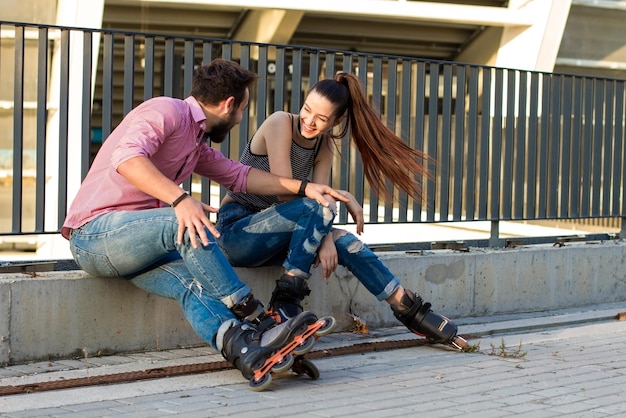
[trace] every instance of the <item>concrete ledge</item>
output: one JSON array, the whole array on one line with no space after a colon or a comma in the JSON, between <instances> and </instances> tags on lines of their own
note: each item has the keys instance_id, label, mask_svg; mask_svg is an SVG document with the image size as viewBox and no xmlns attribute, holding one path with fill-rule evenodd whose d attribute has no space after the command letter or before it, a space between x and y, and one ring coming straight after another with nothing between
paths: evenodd
<instances>
[{"instance_id":1,"label":"concrete ledge","mask_svg":"<svg viewBox=\"0 0 626 418\"><path fill-rule=\"evenodd\" d=\"M394 252L380 253L380 258L401 280L406 287L415 290L432 303L435 311L454 318L550 310L626 301L626 243L619 241L569 244L563 247L539 246L511 249L471 249L468 253L443 250L414 253ZM81 271L39 272L34 276L18 273L0 275L0 364L16 364L45 359L90 356L107 353L167 349L204 343L187 324L176 302L150 295L121 279L94 278ZM371 328L398 325L386 303L376 301L346 269L341 269L328 281L321 280L320 272L316 270L310 282L312 293L305 301L305 307L321 315L335 315L343 331L351 328L355 314ZM276 267L250 269L240 268L236 271L260 299L267 301L281 269Z\"/></svg>"}]
</instances>

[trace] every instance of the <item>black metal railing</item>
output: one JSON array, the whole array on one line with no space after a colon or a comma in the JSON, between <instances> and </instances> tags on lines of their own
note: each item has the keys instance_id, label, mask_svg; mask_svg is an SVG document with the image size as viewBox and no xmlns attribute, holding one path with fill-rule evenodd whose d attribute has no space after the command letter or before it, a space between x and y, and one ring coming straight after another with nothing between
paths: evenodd
<instances>
[{"instance_id":1,"label":"black metal railing","mask_svg":"<svg viewBox=\"0 0 626 418\"><path fill-rule=\"evenodd\" d=\"M398 190L386 201L375 197L365 182L360 161L345 139L338 144L342 154L333 165L332 186L349 190L364 204L368 223L491 221L493 242L498 239L498 222L505 220L533 220L609 218L619 221L626 215L622 199L626 176L624 172L625 80L537 72L398 57L325 50L289 45L247 43L214 39L0 22L0 192L2 197L0 236L58 233L75 188L86 173L94 153L127 112L143 100L158 95L186 97L195 65L220 57L235 60L261 75L250 99L249 112L219 149L236 160L245 142L269 113L278 110L299 111L306 90L319 79L333 76L338 69L358 75L370 100L380 109L382 119L414 148L422 149L435 160L433 181L423 180L425 201L417 203ZM207 179L192 178L188 184L202 199L216 206L223 192ZM351 222L344 209L338 223Z\"/></svg>"}]
</instances>

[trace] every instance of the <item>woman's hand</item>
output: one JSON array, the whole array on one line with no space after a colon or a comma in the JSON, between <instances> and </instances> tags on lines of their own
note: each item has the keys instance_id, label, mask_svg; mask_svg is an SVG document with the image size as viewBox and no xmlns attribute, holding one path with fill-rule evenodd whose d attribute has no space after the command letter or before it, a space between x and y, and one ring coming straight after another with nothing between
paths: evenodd
<instances>
[{"instance_id":1,"label":"woman's hand","mask_svg":"<svg viewBox=\"0 0 626 418\"><path fill-rule=\"evenodd\" d=\"M322 271L323 279L326 281L335 270L338 264L338 257L332 230L329 234L325 236L318 250L317 256L315 261L313 267L322 266Z\"/></svg>"},{"instance_id":2,"label":"woman's hand","mask_svg":"<svg viewBox=\"0 0 626 418\"><path fill-rule=\"evenodd\" d=\"M352 194L343 190L338 191L347 199L345 203L347 211L349 212L353 219L356 224L356 231L359 235L363 233L364 229L364 220L363 209L359 202L355 198Z\"/></svg>"}]
</instances>

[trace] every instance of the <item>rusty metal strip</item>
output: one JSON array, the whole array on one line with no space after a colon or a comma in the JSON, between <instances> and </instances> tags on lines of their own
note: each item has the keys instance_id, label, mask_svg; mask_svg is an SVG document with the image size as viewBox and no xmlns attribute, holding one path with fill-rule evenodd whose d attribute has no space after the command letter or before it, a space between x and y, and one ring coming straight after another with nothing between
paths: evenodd
<instances>
[{"instance_id":1,"label":"rusty metal strip","mask_svg":"<svg viewBox=\"0 0 626 418\"><path fill-rule=\"evenodd\" d=\"M219 371L234 368L228 361L224 360L215 362L159 367L138 371L108 374L96 376L59 380L17 385L0 386L0 396L57 390L91 386L133 382L143 380ZM410 339L409 340L370 342L341 347L332 348L310 352L306 354L306 358L311 359L377 351L381 351L433 344L425 339Z\"/></svg>"}]
</instances>

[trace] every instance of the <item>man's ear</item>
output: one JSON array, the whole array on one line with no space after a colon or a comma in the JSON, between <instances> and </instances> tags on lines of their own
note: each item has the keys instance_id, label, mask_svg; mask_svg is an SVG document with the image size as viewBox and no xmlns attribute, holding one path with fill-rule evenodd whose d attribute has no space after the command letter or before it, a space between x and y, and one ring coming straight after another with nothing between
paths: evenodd
<instances>
[{"instance_id":1,"label":"man's ear","mask_svg":"<svg viewBox=\"0 0 626 418\"><path fill-rule=\"evenodd\" d=\"M224 112L228 114L232 113L235 109L235 98L234 96L230 96L222 102L223 110Z\"/></svg>"}]
</instances>

